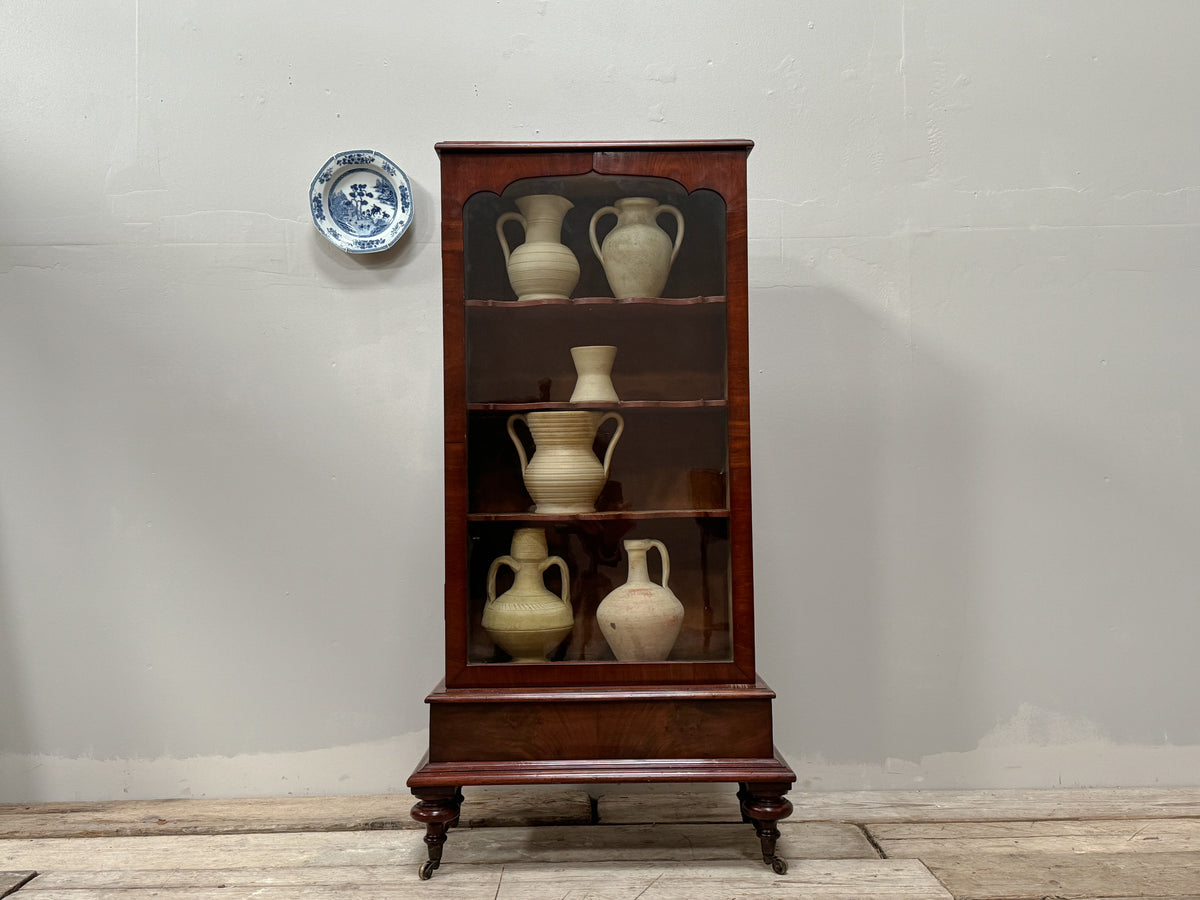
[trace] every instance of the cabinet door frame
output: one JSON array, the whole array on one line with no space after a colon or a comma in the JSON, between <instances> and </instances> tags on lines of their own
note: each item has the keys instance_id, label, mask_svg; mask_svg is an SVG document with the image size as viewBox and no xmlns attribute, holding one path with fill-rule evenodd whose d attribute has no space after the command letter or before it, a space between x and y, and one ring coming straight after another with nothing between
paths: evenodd
<instances>
[{"instance_id":1,"label":"cabinet door frame","mask_svg":"<svg viewBox=\"0 0 1200 900\"><path fill-rule=\"evenodd\" d=\"M753 145L748 141L554 144L442 143L435 146L441 159L445 466L445 620L446 686L450 688L536 686L613 686L647 684L756 684L754 652L749 400L746 158ZM728 464L731 660L648 663L588 662L529 664L468 664L468 585L467 558L469 535L467 483L467 339L463 210L469 198L480 191L501 194L513 182L528 178L591 174L657 177L675 180L689 193L704 189L718 193L725 201Z\"/></svg>"}]
</instances>

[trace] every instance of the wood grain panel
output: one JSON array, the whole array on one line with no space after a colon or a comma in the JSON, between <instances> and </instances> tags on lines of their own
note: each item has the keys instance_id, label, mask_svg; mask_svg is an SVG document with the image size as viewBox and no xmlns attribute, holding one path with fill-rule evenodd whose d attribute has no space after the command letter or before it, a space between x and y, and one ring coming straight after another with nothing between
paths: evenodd
<instances>
[{"instance_id":1,"label":"wood grain panel","mask_svg":"<svg viewBox=\"0 0 1200 900\"><path fill-rule=\"evenodd\" d=\"M770 700L666 702L662 701L452 704L431 706L430 761L447 761L686 758L711 756L741 758L766 757L772 754Z\"/></svg>"}]
</instances>

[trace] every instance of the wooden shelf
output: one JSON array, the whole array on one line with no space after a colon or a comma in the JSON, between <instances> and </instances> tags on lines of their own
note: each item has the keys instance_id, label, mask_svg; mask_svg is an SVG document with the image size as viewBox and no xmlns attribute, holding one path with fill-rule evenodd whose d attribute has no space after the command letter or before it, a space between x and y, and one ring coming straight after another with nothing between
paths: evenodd
<instances>
[{"instance_id":1,"label":"wooden shelf","mask_svg":"<svg viewBox=\"0 0 1200 900\"><path fill-rule=\"evenodd\" d=\"M474 412L510 412L552 410L575 410L616 411L628 409L679 409L724 408L728 403L723 399L700 399L698 400L640 400L620 401L616 403L606 402L593 402L567 403L551 401L513 402L476 402L467 404L468 410Z\"/></svg>"},{"instance_id":2,"label":"wooden shelf","mask_svg":"<svg viewBox=\"0 0 1200 900\"><path fill-rule=\"evenodd\" d=\"M631 298L619 299L611 297L575 297L567 299L559 298L521 301L490 299L468 299L465 306L469 309L523 309L553 307L592 306L666 306L683 307L707 305L723 305L727 301L724 295L681 298Z\"/></svg>"},{"instance_id":3,"label":"wooden shelf","mask_svg":"<svg viewBox=\"0 0 1200 900\"><path fill-rule=\"evenodd\" d=\"M505 512L469 513L467 517L469 522L518 522L543 523L600 522L613 521L667 519L729 518L730 513L729 509L659 509L654 510L601 511L575 514L538 514L531 512Z\"/></svg>"}]
</instances>

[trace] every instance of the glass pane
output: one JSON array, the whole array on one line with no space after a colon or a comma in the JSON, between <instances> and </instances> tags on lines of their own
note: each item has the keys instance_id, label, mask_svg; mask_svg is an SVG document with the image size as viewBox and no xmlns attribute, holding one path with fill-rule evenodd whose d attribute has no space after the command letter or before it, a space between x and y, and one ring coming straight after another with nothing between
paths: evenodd
<instances>
[{"instance_id":1,"label":"glass pane","mask_svg":"<svg viewBox=\"0 0 1200 900\"><path fill-rule=\"evenodd\" d=\"M730 660L732 653L728 490L727 325L724 200L709 190L689 194L671 180L590 175L518 181L500 196L483 192L472 197L464 208L467 398L467 489L469 513L468 662L477 665ZM597 213L629 198L644 198L651 219L671 243L680 237L676 209L685 226L661 296L617 298L591 242L592 229L603 253L618 215ZM511 259L534 230L535 243L551 241L546 226L515 199L532 195L560 196L551 229L579 264L579 282L561 295L520 300L505 265L505 242ZM669 569L668 589L678 601L678 632L652 642L650 625L610 619L599 604L633 578L644 596L662 600L663 569ZM617 399L574 398L580 375L571 348L611 346L611 368L603 373Z\"/></svg>"}]
</instances>

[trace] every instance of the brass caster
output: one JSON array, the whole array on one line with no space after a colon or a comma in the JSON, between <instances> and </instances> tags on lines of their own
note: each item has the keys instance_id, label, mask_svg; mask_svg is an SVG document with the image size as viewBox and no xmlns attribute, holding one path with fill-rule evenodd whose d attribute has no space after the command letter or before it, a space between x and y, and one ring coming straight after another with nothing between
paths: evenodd
<instances>
[{"instance_id":1,"label":"brass caster","mask_svg":"<svg viewBox=\"0 0 1200 900\"><path fill-rule=\"evenodd\" d=\"M778 856L771 856L769 857L764 857L764 861L770 866L774 873L778 875L785 875L788 870L788 866L786 860Z\"/></svg>"},{"instance_id":2,"label":"brass caster","mask_svg":"<svg viewBox=\"0 0 1200 900\"><path fill-rule=\"evenodd\" d=\"M434 870L439 867L439 862L431 860L428 860L420 865L418 872L420 880L429 880L432 876Z\"/></svg>"}]
</instances>

